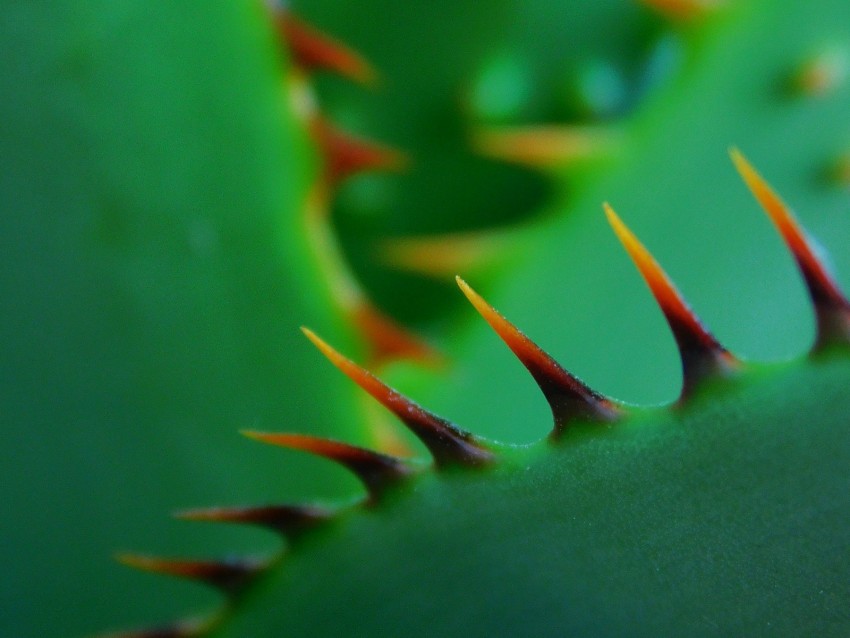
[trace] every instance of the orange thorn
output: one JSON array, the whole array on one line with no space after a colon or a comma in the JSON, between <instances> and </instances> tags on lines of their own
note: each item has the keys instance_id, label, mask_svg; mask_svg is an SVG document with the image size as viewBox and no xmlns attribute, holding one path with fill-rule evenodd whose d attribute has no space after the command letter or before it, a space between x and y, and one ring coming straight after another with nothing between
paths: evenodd
<instances>
[{"instance_id":1,"label":"orange thorn","mask_svg":"<svg viewBox=\"0 0 850 638\"><path fill-rule=\"evenodd\" d=\"M365 486L372 501L376 501L387 487L397 483L411 474L411 469L400 459L362 448L327 439L300 434L266 433L251 431L243 431L242 434L254 439L270 444L311 453L339 463L347 468L357 476Z\"/></svg>"},{"instance_id":2,"label":"orange thorn","mask_svg":"<svg viewBox=\"0 0 850 638\"><path fill-rule=\"evenodd\" d=\"M343 356L307 328L302 327L302 331L319 350L341 371L398 417L425 445L431 453L437 466L443 466L453 464L476 466L486 464L495 459L493 453L487 449L472 435L461 430L447 421L429 412L383 383L370 373Z\"/></svg>"},{"instance_id":3,"label":"orange thorn","mask_svg":"<svg viewBox=\"0 0 850 638\"><path fill-rule=\"evenodd\" d=\"M117 560L124 565L144 571L169 575L203 582L220 590L227 595L234 596L240 592L261 572L267 567L268 562L255 560L209 561L175 560L124 553L116 556Z\"/></svg>"},{"instance_id":4,"label":"orange thorn","mask_svg":"<svg viewBox=\"0 0 850 638\"><path fill-rule=\"evenodd\" d=\"M739 363L735 357L719 343L703 325L683 299L674 285L649 252L622 222L608 203L603 206L610 224L649 287L667 320L678 346L682 362L683 374L683 386L681 398L685 398L704 377L731 372Z\"/></svg>"},{"instance_id":5,"label":"orange thorn","mask_svg":"<svg viewBox=\"0 0 850 638\"><path fill-rule=\"evenodd\" d=\"M243 523L257 525L273 530L290 539L330 519L333 515L330 510L316 506L302 505L298 506L280 505L270 506L193 509L175 513L175 517L182 520L235 523Z\"/></svg>"},{"instance_id":6,"label":"orange thorn","mask_svg":"<svg viewBox=\"0 0 850 638\"><path fill-rule=\"evenodd\" d=\"M351 309L350 318L371 349L370 361L377 365L388 360L406 359L423 363L439 363L443 361L441 354L415 335L378 310L367 300L363 299Z\"/></svg>"},{"instance_id":7,"label":"orange thorn","mask_svg":"<svg viewBox=\"0 0 850 638\"><path fill-rule=\"evenodd\" d=\"M549 404L553 414L554 424L553 436L558 437L564 432L568 425L575 421L607 422L616 419L621 413L620 409L612 402L594 391L567 371L491 306L460 277L456 277L457 284L470 302L529 371L537 383Z\"/></svg>"},{"instance_id":8,"label":"orange thorn","mask_svg":"<svg viewBox=\"0 0 850 638\"><path fill-rule=\"evenodd\" d=\"M556 167L606 154L616 146L616 137L611 130L586 126L531 126L519 127L482 128L473 133L472 144L479 153L487 157L520 164L536 168Z\"/></svg>"},{"instance_id":9,"label":"orange thorn","mask_svg":"<svg viewBox=\"0 0 850 638\"><path fill-rule=\"evenodd\" d=\"M355 174L370 171L402 171L408 166L410 161L407 155L402 152L383 145L376 144L350 135L335 128L323 119L319 118L313 121L312 130L315 138L322 149L326 165L325 170L327 179L332 186Z\"/></svg>"},{"instance_id":10,"label":"orange thorn","mask_svg":"<svg viewBox=\"0 0 850 638\"><path fill-rule=\"evenodd\" d=\"M798 70L792 79L792 88L801 94L811 97L822 97L834 92L843 84L847 74L847 58L843 51L829 49L820 53L806 61Z\"/></svg>"},{"instance_id":11,"label":"orange thorn","mask_svg":"<svg viewBox=\"0 0 850 638\"><path fill-rule=\"evenodd\" d=\"M395 267L440 279L459 271L468 272L492 264L506 251L510 241L509 232L497 232L478 231L426 237L398 238L385 242L383 249L384 260Z\"/></svg>"},{"instance_id":12,"label":"orange thorn","mask_svg":"<svg viewBox=\"0 0 850 638\"><path fill-rule=\"evenodd\" d=\"M818 257L804 231L789 208L738 150L733 148L730 155L739 173L782 237L792 254L805 281L816 314L817 332L813 351L817 351L833 343L850 343L850 304Z\"/></svg>"},{"instance_id":13,"label":"orange thorn","mask_svg":"<svg viewBox=\"0 0 850 638\"><path fill-rule=\"evenodd\" d=\"M286 45L297 65L309 71L322 69L331 71L365 85L374 86L378 81L378 74L365 58L352 49L293 15L291 11L272 6L270 10L279 38Z\"/></svg>"}]
</instances>

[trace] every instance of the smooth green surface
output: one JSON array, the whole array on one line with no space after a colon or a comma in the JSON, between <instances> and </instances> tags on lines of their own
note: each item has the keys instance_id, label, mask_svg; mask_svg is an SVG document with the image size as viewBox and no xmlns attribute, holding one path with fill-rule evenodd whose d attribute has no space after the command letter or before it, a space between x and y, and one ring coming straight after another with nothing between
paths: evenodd
<instances>
[{"instance_id":1,"label":"smooth green surface","mask_svg":"<svg viewBox=\"0 0 850 638\"><path fill-rule=\"evenodd\" d=\"M343 345L348 342L304 247L299 210L306 186L314 176L312 152L290 121L281 83L282 62L261 8L250 2L73 2L53 3L3 2L0 17L2 98L0 104L0 299L1 428L0 525L7 565L0 589L0 635L20 637L78 636L112 627L171 619L193 605L209 604L215 597L181 582L159 582L116 565L110 555L120 549L200 556L276 546L257 532L209 527L201 531L168 519L177 508L352 493L356 484L343 470L244 440L237 430L283 428L361 438L353 389L321 362L297 329L306 322Z\"/></svg>"},{"instance_id":2,"label":"smooth green surface","mask_svg":"<svg viewBox=\"0 0 850 638\"><path fill-rule=\"evenodd\" d=\"M385 636L729 636L845 636L850 629L848 570L850 566L849 483L850 437L847 427L847 388L850 381L850 355L845 351L810 364L803 362L767 367L717 385L685 407L643 410L619 424L576 428L556 446L544 441L526 449L504 451L502 464L491 470L421 477L374 511L364 511L295 547L270 577L240 605L236 615L216 637L340 635Z\"/></svg>"}]
</instances>

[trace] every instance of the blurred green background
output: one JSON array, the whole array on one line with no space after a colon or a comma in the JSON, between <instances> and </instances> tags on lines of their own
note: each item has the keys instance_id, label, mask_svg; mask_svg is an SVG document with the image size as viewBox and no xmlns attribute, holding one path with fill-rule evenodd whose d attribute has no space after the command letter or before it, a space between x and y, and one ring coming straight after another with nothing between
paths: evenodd
<instances>
[{"instance_id":1,"label":"blurred green background","mask_svg":"<svg viewBox=\"0 0 850 638\"><path fill-rule=\"evenodd\" d=\"M111 552L127 549L170 555L206 556L270 550L277 541L263 532L172 522L169 512L191 506L341 498L357 493L356 482L330 464L251 443L236 434L240 428L303 431L367 442L358 394L302 339L297 326L308 324L346 353L362 357L362 345L338 317L305 240L300 212L320 160L293 117L282 85L290 67L258 2L5 2L1 4L0 214L0 346L2 443L0 532L11 568L0 585L0 636L73 636L167 619L214 604L214 595L188 584L133 573L113 564ZM379 305L427 337L449 357L443 369L424 371L400 364L385 373L405 391L478 433L520 443L548 431L548 410L522 369L455 292L452 282L403 273L388 265L381 248L390 238L513 228L497 265L474 272L469 281L572 370L600 389L633 402L658 402L675 398L679 382L675 350L659 312L602 219L600 203L607 198L659 258L703 318L732 350L759 360L800 354L811 338L812 322L794 266L730 167L725 149L738 144L776 185L831 253L841 282L850 283L848 186L831 177L831 166L850 151L849 90L843 81L822 97L795 94L787 85L802 65L828 50L847 57L850 33L844 0L743 0L703 23L675 25L633 0L458 3L331 2L295 2L298 13L362 51L383 74L374 93L329 76L317 80L323 111L351 131L407 149L414 161L408 174L359 176L342 186L332 210L349 261ZM538 171L476 155L469 138L480 127L538 124L603 126L622 135L615 154Z\"/></svg>"}]
</instances>

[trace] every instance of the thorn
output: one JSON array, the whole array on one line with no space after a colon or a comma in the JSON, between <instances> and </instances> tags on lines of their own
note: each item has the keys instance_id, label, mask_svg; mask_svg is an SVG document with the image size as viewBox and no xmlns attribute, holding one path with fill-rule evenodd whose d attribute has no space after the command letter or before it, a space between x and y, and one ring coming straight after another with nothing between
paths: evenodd
<instances>
[{"instance_id":1,"label":"thorn","mask_svg":"<svg viewBox=\"0 0 850 638\"><path fill-rule=\"evenodd\" d=\"M408 156L402 152L383 145L376 144L353 136L337 129L322 118L316 118L312 125L313 134L321 148L326 164L326 176L331 185L335 185L349 177L361 172L386 170L399 172L407 168L410 162Z\"/></svg>"},{"instance_id":2,"label":"thorn","mask_svg":"<svg viewBox=\"0 0 850 638\"><path fill-rule=\"evenodd\" d=\"M620 409L612 402L594 391L568 372L491 306L460 277L456 277L457 284L470 302L529 371L539 386L549 404L553 414L554 424L553 437L559 437L573 421L607 422L616 419L621 413Z\"/></svg>"},{"instance_id":3,"label":"thorn","mask_svg":"<svg viewBox=\"0 0 850 638\"><path fill-rule=\"evenodd\" d=\"M272 506L220 508L192 509L175 513L175 517L182 520L253 524L270 529L289 539L295 538L302 533L327 521L333 516L333 512L324 508L306 505L302 506L274 505Z\"/></svg>"},{"instance_id":4,"label":"thorn","mask_svg":"<svg viewBox=\"0 0 850 638\"><path fill-rule=\"evenodd\" d=\"M377 501L387 487L397 483L411 474L411 468L400 459L362 448L327 439L300 434L266 433L251 431L242 431L244 435L265 443L308 452L342 464L358 477L368 490L370 501Z\"/></svg>"},{"instance_id":5,"label":"thorn","mask_svg":"<svg viewBox=\"0 0 850 638\"><path fill-rule=\"evenodd\" d=\"M260 573L267 567L268 562L251 559L244 559L221 561L174 560L124 553L116 556L117 560L124 565L144 571L169 575L203 582L222 591L225 595L234 596L238 594Z\"/></svg>"},{"instance_id":6,"label":"thorn","mask_svg":"<svg viewBox=\"0 0 850 638\"><path fill-rule=\"evenodd\" d=\"M610 224L649 287L667 320L678 346L682 362L683 374L683 386L680 400L686 398L703 378L731 372L739 365L738 360L718 342L704 326L683 299L679 292L652 256L624 224L609 205L605 202L603 206Z\"/></svg>"},{"instance_id":7,"label":"thorn","mask_svg":"<svg viewBox=\"0 0 850 638\"><path fill-rule=\"evenodd\" d=\"M718 0L640 0L643 4L652 9L671 19L679 21L691 21L705 16L721 7L723 3Z\"/></svg>"},{"instance_id":8,"label":"thorn","mask_svg":"<svg viewBox=\"0 0 850 638\"><path fill-rule=\"evenodd\" d=\"M459 271L470 272L493 264L509 248L511 231L503 232L478 231L425 237L399 238L385 242L382 252L385 261L398 268L440 279Z\"/></svg>"},{"instance_id":9,"label":"thorn","mask_svg":"<svg viewBox=\"0 0 850 638\"><path fill-rule=\"evenodd\" d=\"M340 370L405 423L430 451L437 466L441 467L452 464L470 466L477 466L487 464L494 460L494 454L472 435L459 429L447 421L425 410L383 383L370 373L343 356L307 328L302 327L302 331L319 350Z\"/></svg>"},{"instance_id":10,"label":"thorn","mask_svg":"<svg viewBox=\"0 0 850 638\"><path fill-rule=\"evenodd\" d=\"M843 83L847 74L847 58L844 52L834 48L822 51L804 62L791 79L792 90L801 95L809 97L823 97L836 91Z\"/></svg>"},{"instance_id":11,"label":"thorn","mask_svg":"<svg viewBox=\"0 0 850 638\"><path fill-rule=\"evenodd\" d=\"M578 161L601 156L611 151L617 144L617 137L613 131L601 127L581 126L534 126L530 127L501 127L481 128L473 133L472 145L479 153L487 157L537 168L546 168L557 167Z\"/></svg>"},{"instance_id":12,"label":"thorn","mask_svg":"<svg viewBox=\"0 0 850 638\"><path fill-rule=\"evenodd\" d=\"M279 37L289 50L296 64L309 71L320 70L329 70L364 85L373 86L378 83L378 74L365 58L352 49L293 15L290 11L276 7L270 7L272 18Z\"/></svg>"},{"instance_id":13,"label":"thorn","mask_svg":"<svg viewBox=\"0 0 850 638\"><path fill-rule=\"evenodd\" d=\"M374 365L379 365L387 361L402 359L414 361L430 365L440 365L443 361L443 356L428 344L381 312L367 299L362 298L350 310L350 318L370 348L370 362Z\"/></svg>"},{"instance_id":14,"label":"thorn","mask_svg":"<svg viewBox=\"0 0 850 638\"><path fill-rule=\"evenodd\" d=\"M310 192L304 210L308 242L312 248L334 301L348 320L352 322L369 346L370 354L370 365L379 365L388 360L407 359L427 364L442 363L442 356L425 342L376 308L355 278L344 258L337 238L328 218L329 208L328 193L320 179Z\"/></svg>"},{"instance_id":15,"label":"thorn","mask_svg":"<svg viewBox=\"0 0 850 638\"><path fill-rule=\"evenodd\" d=\"M739 151L733 147L730 155L739 173L782 237L792 254L804 279L815 311L817 328L815 343L813 347L813 353L835 343L850 344L850 304L816 254L811 242L789 208Z\"/></svg>"}]
</instances>

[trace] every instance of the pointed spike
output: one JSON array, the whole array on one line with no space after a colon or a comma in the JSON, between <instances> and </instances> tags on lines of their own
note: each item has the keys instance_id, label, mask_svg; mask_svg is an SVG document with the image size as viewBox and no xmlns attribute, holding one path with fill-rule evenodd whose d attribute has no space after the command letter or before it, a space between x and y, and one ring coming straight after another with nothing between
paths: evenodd
<instances>
[{"instance_id":1,"label":"pointed spike","mask_svg":"<svg viewBox=\"0 0 850 638\"><path fill-rule=\"evenodd\" d=\"M174 560L127 553L116 555L117 560L124 565L144 571L169 575L202 582L218 589L228 596L234 596L241 592L253 579L267 567L267 562L254 559L246 559L219 561Z\"/></svg>"},{"instance_id":2,"label":"pointed spike","mask_svg":"<svg viewBox=\"0 0 850 638\"><path fill-rule=\"evenodd\" d=\"M681 398L685 398L704 377L730 373L739 365L738 360L716 340L714 336L707 330L683 299L674 285L648 251L624 224L609 205L605 202L604 208L610 224L646 282L665 316L677 343L683 366L683 386Z\"/></svg>"},{"instance_id":3,"label":"pointed spike","mask_svg":"<svg viewBox=\"0 0 850 638\"><path fill-rule=\"evenodd\" d=\"M472 144L479 153L487 157L540 169L563 166L578 161L600 156L610 152L617 146L619 139L614 131L603 127L566 125L562 126L492 127L483 127L473 133Z\"/></svg>"},{"instance_id":4,"label":"pointed spike","mask_svg":"<svg viewBox=\"0 0 850 638\"><path fill-rule=\"evenodd\" d=\"M366 487L371 501L378 500L386 488L411 475L411 468L400 459L362 448L327 439L300 434L266 433L251 431L242 431L244 435L263 442L284 447L308 452L342 464L357 476Z\"/></svg>"},{"instance_id":5,"label":"pointed spike","mask_svg":"<svg viewBox=\"0 0 850 638\"><path fill-rule=\"evenodd\" d=\"M334 185L357 173L372 171L390 171L399 172L405 170L410 162L409 157L404 153L390 147L370 142L341 131L319 117L313 124L313 134L323 151L326 163L326 176L330 183Z\"/></svg>"},{"instance_id":6,"label":"pointed spike","mask_svg":"<svg viewBox=\"0 0 850 638\"><path fill-rule=\"evenodd\" d=\"M380 311L367 299L363 298L351 308L351 320L370 347L370 364L379 365L387 361L405 359L428 365L440 365L443 361L443 356L423 340Z\"/></svg>"},{"instance_id":7,"label":"pointed spike","mask_svg":"<svg viewBox=\"0 0 850 638\"><path fill-rule=\"evenodd\" d=\"M461 430L447 421L425 410L418 405L386 385L370 373L343 356L311 331L302 327L302 331L323 354L341 371L397 416L425 445L431 453L437 466L444 466L453 464L469 466L475 466L487 464L494 460L494 454L472 435Z\"/></svg>"},{"instance_id":8,"label":"pointed spike","mask_svg":"<svg viewBox=\"0 0 850 638\"><path fill-rule=\"evenodd\" d=\"M251 524L263 527L279 533L286 538L291 539L327 521L333 517L333 512L325 508L307 505L292 506L288 505L272 505L253 507L227 507L186 510L176 513L175 517L184 520Z\"/></svg>"},{"instance_id":9,"label":"pointed spike","mask_svg":"<svg viewBox=\"0 0 850 638\"><path fill-rule=\"evenodd\" d=\"M850 303L818 257L815 250L790 209L737 149L732 148L730 154L737 170L782 237L792 254L805 281L816 315L817 331L813 352L835 343L850 344Z\"/></svg>"},{"instance_id":10,"label":"pointed spike","mask_svg":"<svg viewBox=\"0 0 850 638\"><path fill-rule=\"evenodd\" d=\"M616 419L621 413L620 408L609 400L592 390L582 382L563 368L553 359L491 306L460 277L456 277L457 284L470 302L529 371L543 393L551 408L554 420L553 438L560 436L573 421L607 422Z\"/></svg>"},{"instance_id":11,"label":"pointed spike","mask_svg":"<svg viewBox=\"0 0 850 638\"><path fill-rule=\"evenodd\" d=\"M378 74L363 56L330 36L323 33L303 20L294 16L291 11L272 5L270 11L279 37L287 47L296 63L307 71L320 70L328 70L362 84L374 86L378 81Z\"/></svg>"}]
</instances>

